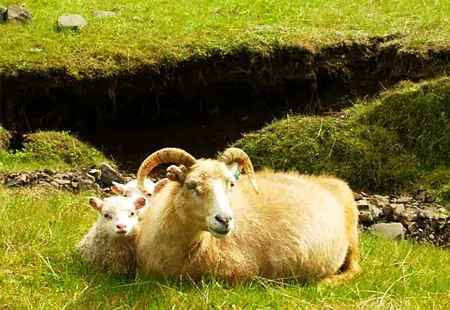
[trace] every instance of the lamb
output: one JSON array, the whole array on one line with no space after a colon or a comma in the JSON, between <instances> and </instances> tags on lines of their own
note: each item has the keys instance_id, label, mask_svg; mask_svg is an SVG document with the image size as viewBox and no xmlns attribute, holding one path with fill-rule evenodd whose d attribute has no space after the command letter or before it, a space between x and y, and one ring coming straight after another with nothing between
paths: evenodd
<instances>
[{"instance_id":1,"label":"lamb","mask_svg":"<svg viewBox=\"0 0 450 310\"><path fill-rule=\"evenodd\" d=\"M265 170L255 173L248 155L240 149L228 148L218 160L208 159L196 159L185 151L175 148L167 148L155 152L144 160L138 171L137 180L140 189L145 190L144 179L153 168L162 163L175 163L181 166L169 166L167 176L171 180L152 201L152 212L144 215L140 237L137 242L138 274L152 272L171 277L185 275L195 280L210 274L231 283L259 276L270 279L284 279L291 276L301 281L321 280L336 283L353 277L360 271L358 262L357 243L351 240L350 231L356 236L357 213L345 211L347 207L333 190L298 175ZM236 186L236 169L241 166L251 183L243 182Z\"/></svg>"},{"instance_id":2,"label":"lamb","mask_svg":"<svg viewBox=\"0 0 450 310\"><path fill-rule=\"evenodd\" d=\"M117 183L119 182L112 181L113 185L111 188L113 192L119 195L126 197L133 198L137 198L143 195L141 191L138 188L136 180L132 180L125 184ZM152 195L157 193L170 181L166 178L159 180L156 184L152 181L146 178L144 182L145 190L144 194L147 199L147 201L151 200ZM141 218L148 208L148 202L146 206L138 210L137 211L138 217Z\"/></svg>"},{"instance_id":3,"label":"lamb","mask_svg":"<svg viewBox=\"0 0 450 310\"><path fill-rule=\"evenodd\" d=\"M136 212L146 206L146 201L145 197L129 198L121 196L115 196L104 199L104 201L95 197L90 197L89 202L90 206L99 213L98 220L90 230L78 244L77 249L86 261L101 268L102 270L106 270L121 274L134 273L136 266L136 240L139 233L139 223L138 216Z\"/></svg>"}]
</instances>

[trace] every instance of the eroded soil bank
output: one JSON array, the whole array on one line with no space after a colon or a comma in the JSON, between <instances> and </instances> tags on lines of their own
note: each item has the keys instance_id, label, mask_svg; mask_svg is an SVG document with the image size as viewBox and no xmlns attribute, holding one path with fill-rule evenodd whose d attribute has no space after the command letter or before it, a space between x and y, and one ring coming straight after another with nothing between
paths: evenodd
<instances>
[{"instance_id":1,"label":"eroded soil bank","mask_svg":"<svg viewBox=\"0 0 450 310\"><path fill-rule=\"evenodd\" d=\"M10 145L14 148L20 148L21 134L41 129L70 130L78 134L80 138L93 144L115 159L125 169L134 172L143 158L160 147L173 146L184 148L197 157L212 156L230 142L239 138L241 134L261 127L275 117L281 117L289 113L320 114L337 111L352 104L354 98L370 97L402 80L416 81L447 74L450 67L450 50L416 50L406 49L396 43L392 37L370 39L364 42L346 42L314 52L297 46L281 47L268 54L257 53L243 49L231 55L214 55L201 59L197 57L174 66L150 66L133 75L127 74L90 80L76 79L62 71L40 72L23 72L16 76L0 76L0 121L6 129L17 131L15 142Z\"/></svg>"}]
</instances>

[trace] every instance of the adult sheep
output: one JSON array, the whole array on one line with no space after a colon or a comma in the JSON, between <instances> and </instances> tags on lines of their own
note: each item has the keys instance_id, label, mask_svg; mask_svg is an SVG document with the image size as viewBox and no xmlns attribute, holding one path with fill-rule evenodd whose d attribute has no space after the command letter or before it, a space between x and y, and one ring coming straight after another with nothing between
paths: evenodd
<instances>
[{"instance_id":1,"label":"adult sheep","mask_svg":"<svg viewBox=\"0 0 450 310\"><path fill-rule=\"evenodd\" d=\"M264 170L255 174L249 157L241 149L233 148L227 149L218 160L195 158L181 149L167 148L151 154L140 166L137 176L138 185L141 190L145 190L144 179L153 168L162 163L176 163L184 166L169 166L167 177L171 180L153 201L152 212L145 213L137 246L139 273L154 272L168 276L187 275L196 281L203 276L213 274L229 283L257 276L273 279L293 277L301 281L326 279L336 281L353 277L357 272L357 256L349 254L353 250L347 232L356 229L355 221L346 218L344 205L330 191L314 182L304 179L300 181L286 177L285 173ZM252 183L243 182L234 188L236 171L240 165Z\"/></svg>"}]
</instances>

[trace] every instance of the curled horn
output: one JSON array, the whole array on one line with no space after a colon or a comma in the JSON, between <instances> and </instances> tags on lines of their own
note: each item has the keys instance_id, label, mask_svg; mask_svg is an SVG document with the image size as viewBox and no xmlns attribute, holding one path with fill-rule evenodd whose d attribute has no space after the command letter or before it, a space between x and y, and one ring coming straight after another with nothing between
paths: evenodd
<instances>
[{"instance_id":1,"label":"curled horn","mask_svg":"<svg viewBox=\"0 0 450 310\"><path fill-rule=\"evenodd\" d=\"M193 166L196 162L196 159L191 155L185 151L181 149L177 148L164 148L157 151L148 156L141 164L137 173L137 181L139 189L143 192L145 192L145 187L144 182L146 177L150 171L160 164L165 163L170 163L181 164L187 167Z\"/></svg>"},{"instance_id":2,"label":"curled horn","mask_svg":"<svg viewBox=\"0 0 450 310\"><path fill-rule=\"evenodd\" d=\"M248 176L252 185L252 186L256 193L259 193L258 185L257 185L254 171L253 166L249 157L242 149L236 148L229 148L220 156L219 161L221 161L228 165L229 165L235 162L241 166L244 170L244 171Z\"/></svg>"}]
</instances>

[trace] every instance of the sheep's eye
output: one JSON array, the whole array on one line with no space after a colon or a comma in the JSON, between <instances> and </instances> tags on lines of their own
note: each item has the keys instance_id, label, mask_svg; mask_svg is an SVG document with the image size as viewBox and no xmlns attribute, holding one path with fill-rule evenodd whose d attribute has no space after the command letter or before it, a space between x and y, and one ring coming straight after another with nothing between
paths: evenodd
<instances>
[{"instance_id":1,"label":"sheep's eye","mask_svg":"<svg viewBox=\"0 0 450 310\"><path fill-rule=\"evenodd\" d=\"M111 216L108 214L104 214L104 218L109 219L111 219Z\"/></svg>"},{"instance_id":2,"label":"sheep's eye","mask_svg":"<svg viewBox=\"0 0 450 310\"><path fill-rule=\"evenodd\" d=\"M231 187L234 187L235 185L234 181L233 183L232 181L230 184Z\"/></svg>"},{"instance_id":3,"label":"sheep's eye","mask_svg":"<svg viewBox=\"0 0 450 310\"><path fill-rule=\"evenodd\" d=\"M150 193L145 194L149 197L151 197L153 195Z\"/></svg>"},{"instance_id":4,"label":"sheep's eye","mask_svg":"<svg viewBox=\"0 0 450 310\"><path fill-rule=\"evenodd\" d=\"M197 188L197 184L195 183L187 183L187 188L190 190L196 190Z\"/></svg>"},{"instance_id":5,"label":"sheep's eye","mask_svg":"<svg viewBox=\"0 0 450 310\"><path fill-rule=\"evenodd\" d=\"M135 212L131 212L130 215L130 216L134 216L135 214Z\"/></svg>"}]
</instances>

